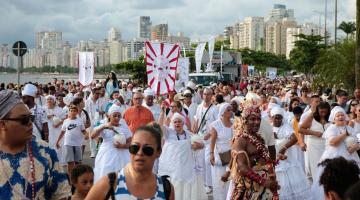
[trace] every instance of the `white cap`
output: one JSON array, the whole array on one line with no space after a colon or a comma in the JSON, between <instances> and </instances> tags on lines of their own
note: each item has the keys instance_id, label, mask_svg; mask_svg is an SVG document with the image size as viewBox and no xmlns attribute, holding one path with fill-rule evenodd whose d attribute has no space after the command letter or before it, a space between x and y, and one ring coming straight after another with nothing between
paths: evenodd
<instances>
[{"instance_id":1,"label":"white cap","mask_svg":"<svg viewBox=\"0 0 360 200\"><path fill-rule=\"evenodd\" d=\"M189 90L185 90L183 93L183 95L190 94L192 95L192 92Z\"/></svg>"},{"instance_id":2,"label":"white cap","mask_svg":"<svg viewBox=\"0 0 360 200\"><path fill-rule=\"evenodd\" d=\"M144 95L145 97L150 96L155 96L155 92L149 88L148 88L144 91Z\"/></svg>"},{"instance_id":3,"label":"white cap","mask_svg":"<svg viewBox=\"0 0 360 200\"><path fill-rule=\"evenodd\" d=\"M279 107L275 107L271 109L270 113L273 118L275 115L282 115L280 116L284 117L284 110L281 108Z\"/></svg>"},{"instance_id":4,"label":"white cap","mask_svg":"<svg viewBox=\"0 0 360 200\"><path fill-rule=\"evenodd\" d=\"M190 81L186 84L186 87L188 87L194 90L196 89L196 84L194 82Z\"/></svg>"},{"instance_id":5,"label":"white cap","mask_svg":"<svg viewBox=\"0 0 360 200\"><path fill-rule=\"evenodd\" d=\"M35 85L31 84L27 84L24 87L23 91L22 89L22 95L25 96L29 96L36 97L37 89L37 87Z\"/></svg>"}]
</instances>

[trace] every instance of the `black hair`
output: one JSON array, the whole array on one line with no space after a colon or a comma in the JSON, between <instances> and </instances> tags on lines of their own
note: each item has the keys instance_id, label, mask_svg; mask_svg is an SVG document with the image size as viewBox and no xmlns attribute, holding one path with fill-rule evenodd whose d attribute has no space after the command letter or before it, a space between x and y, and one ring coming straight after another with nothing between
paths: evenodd
<instances>
[{"instance_id":1,"label":"black hair","mask_svg":"<svg viewBox=\"0 0 360 200\"><path fill-rule=\"evenodd\" d=\"M142 131L144 131L150 133L155 140L157 144L157 150L161 151L162 147L160 146L162 145L161 142L161 133L158 129L151 125L147 125L145 126L141 126L135 131L134 135L139 132Z\"/></svg>"},{"instance_id":2,"label":"black hair","mask_svg":"<svg viewBox=\"0 0 360 200\"><path fill-rule=\"evenodd\" d=\"M294 115L298 114L302 114L303 113L303 109L299 106L297 106L293 109L292 110L292 111Z\"/></svg>"},{"instance_id":3,"label":"black hair","mask_svg":"<svg viewBox=\"0 0 360 200\"><path fill-rule=\"evenodd\" d=\"M293 108L290 106L294 103L292 102L298 101L300 105L300 100L297 98L295 97L291 99L289 105L289 111L292 112L293 112Z\"/></svg>"},{"instance_id":4,"label":"black hair","mask_svg":"<svg viewBox=\"0 0 360 200\"><path fill-rule=\"evenodd\" d=\"M320 185L323 185L324 191L326 193L332 191L336 192L339 197L343 199L345 193L348 188L352 185L359 181L359 177L360 171L358 166L355 161L351 160L347 160L343 157L338 157L331 159L327 159L320 163L319 166L323 166L324 170L321 176L319 181Z\"/></svg>"},{"instance_id":5,"label":"black hair","mask_svg":"<svg viewBox=\"0 0 360 200\"><path fill-rule=\"evenodd\" d=\"M219 104L223 103L224 101L223 95L219 94L217 94L216 97L216 102Z\"/></svg>"},{"instance_id":6,"label":"black hair","mask_svg":"<svg viewBox=\"0 0 360 200\"><path fill-rule=\"evenodd\" d=\"M343 90L340 89L336 91L336 96L340 96L338 97L343 96L348 96L347 92Z\"/></svg>"},{"instance_id":7,"label":"black hair","mask_svg":"<svg viewBox=\"0 0 360 200\"><path fill-rule=\"evenodd\" d=\"M356 99L351 99L347 110L346 113L346 114L350 114L351 112L351 105L353 101L357 101L358 103L360 102ZM356 117L356 114L355 115Z\"/></svg>"},{"instance_id":8,"label":"black hair","mask_svg":"<svg viewBox=\"0 0 360 200\"><path fill-rule=\"evenodd\" d=\"M78 178L79 177L84 174L86 173L90 173L94 174L92 167L88 165L83 164L79 164L75 166L71 172L71 178L72 183L76 183Z\"/></svg>"},{"instance_id":9,"label":"black hair","mask_svg":"<svg viewBox=\"0 0 360 200\"><path fill-rule=\"evenodd\" d=\"M96 91L100 90L100 87L96 87L92 88L91 92L92 90L92 93L96 93Z\"/></svg>"},{"instance_id":10,"label":"black hair","mask_svg":"<svg viewBox=\"0 0 360 200\"><path fill-rule=\"evenodd\" d=\"M111 95L110 94L110 99L113 100L114 99L113 95L117 93L119 93L119 91L113 91Z\"/></svg>"},{"instance_id":11,"label":"black hair","mask_svg":"<svg viewBox=\"0 0 360 200\"><path fill-rule=\"evenodd\" d=\"M328 110L326 117L325 115L325 119L328 123L329 115L330 117L331 108L328 102L320 102L320 104L316 107L316 111L313 115L314 119L320 123L320 115L319 110L322 109L327 109L327 112Z\"/></svg>"},{"instance_id":12,"label":"black hair","mask_svg":"<svg viewBox=\"0 0 360 200\"><path fill-rule=\"evenodd\" d=\"M78 105L83 101L83 99L78 97L76 97L76 99L75 97L71 103L72 103L72 104L77 106Z\"/></svg>"},{"instance_id":13,"label":"black hair","mask_svg":"<svg viewBox=\"0 0 360 200\"><path fill-rule=\"evenodd\" d=\"M359 199L360 195L360 181L358 181L358 182L352 185L346 192L344 196L345 196L344 200L355 200Z\"/></svg>"},{"instance_id":14,"label":"black hair","mask_svg":"<svg viewBox=\"0 0 360 200\"><path fill-rule=\"evenodd\" d=\"M330 105L331 107L332 108L337 106L341 106L337 103L335 102Z\"/></svg>"},{"instance_id":15,"label":"black hair","mask_svg":"<svg viewBox=\"0 0 360 200\"><path fill-rule=\"evenodd\" d=\"M63 97L64 99L65 95L64 93L60 93L56 95L59 97Z\"/></svg>"}]
</instances>

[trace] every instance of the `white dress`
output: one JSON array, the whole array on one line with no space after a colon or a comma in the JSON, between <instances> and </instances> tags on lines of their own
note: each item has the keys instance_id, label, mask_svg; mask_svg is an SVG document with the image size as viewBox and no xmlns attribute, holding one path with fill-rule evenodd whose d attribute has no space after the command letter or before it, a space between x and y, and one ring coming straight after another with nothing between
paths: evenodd
<instances>
[{"instance_id":1,"label":"white dress","mask_svg":"<svg viewBox=\"0 0 360 200\"><path fill-rule=\"evenodd\" d=\"M280 186L279 194L280 200L303 200L310 199L310 188L307 182L305 174L301 167L301 163L297 161L296 153L297 150L292 146L286 150L287 159L278 161L280 162L275 168L276 178ZM288 141L293 133L293 129L289 124L285 123L280 127L273 127L273 131L277 134L278 139L276 139L276 149L277 153Z\"/></svg>"},{"instance_id":2,"label":"white dress","mask_svg":"<svg viewBox=\"0 0 360 200\"><path fill-rule=\"evenodd\" d=\"M195 163L194 156L193 152L191 148L190 132L185 131L185 134L178 135L173 129L165 127L166 130L164 134L165 141L159 161L159 165L158 174L160 176L166 175L170 176L171 183L173 184L175 192L175 200L200 200L207 199L205 192L204 183L202 177L196 174L195 169Z\"/></svg>"},{"instance_id":3,"label":"white dress","mask_svg":"<svg viewBox=\"0 0 360 200\"><path fill-rule=\"evenodd\" d=\"M56 128L54 127L55 123L53 122L59 123L59 120L61 120L65 118L65 114L61 107L56 106L52 109L47 108L49 107L44 107L44 111L45 110L47 115L55 115L49 119L47 118L48 127L49 131L49 146L55 150L57 154L59 161L61 165L66 165L67 163L65 160L64 155L63 140L62 138L61 144L59 149L57 148L56 147L56 143L61 131L61 124L60 126Z\"/></svg>"},{"instance_id":4,"label":"white dress","mask_svg":"<svg viewBox=\"0 0 360 200\"><path fill-rule=\"evenodd\" d=\"M319 161L319 163L325 160L326 159L330 159L342 156L343 157L348 160L352 160L355 161L360 167L360 160L358 155L357 152L350 154L347 150L345 142L343 141L339 144L337 146L333 146L329 144L330 140L336 136L340 135L342 131L347 130L350 135L355 136L354 130L352 127L348 126L336 126L335 124L331 124L328 129L324 132L323 137L326 141L326 147L324 152ZM316 200L323 200L324 198L324 191L323 187L319 184L320 177L324 169L324 168L319 166L317 172L316 176L313 183L312 188L313 199Z\"/></svg>"},{"instance_id":5,"label":"white dress","mask_svg":"<svg viewBox=\"0 0 360 200\"><path fill-rule=\"evenodd\" d=\"M99 134L103 139L103 143L101 144L98 152L95 159L94 174L94 180L95 182L103 176L107 175L108 173L117 171L121 169L127 165L130 161L130 155L128 149L118 149L114 147L113 138L116 133L109 129L105 129ZM125 135L126 139L130 138L132 135L125 121L121 119L120 124L116 129L117 132Z\"/></svg>"},{"instance_id":6,"label":"white dress","mask_svg":"<svg viewBox=\"0 0 360 200\"><path fill-rule=\"evenodd\" d=\"M305 152L305 168L306 174L309 179L310 180L314 180L314 176L316 176L317 172L317 166L322 155L325 149L325 140L324 138L311 135L307 135L306 140L307 149ZM310 130L319 132L324 133L327 128L328 126L329 128L329 123L325 124L324 126L320 123L314 119L313 118Z\"/></svg>"},{"instance_id":7,"label":"white dress","mask_svg":"<svg viewBox=\"0 0 360 200\"><path fill-rule=\"evenodd\" d=\"M218 119L210 125L215 129L217 133L217 137L215 145L214 153L215 161L215 165L211 167L212 172L213 194L213 199L216 200L225 200L229 186L229 182L225 183L221 181L221 176L225 173L227 165L223 166L222 165L219 154L227 151L231 149L230 142L230 141L232 137L232 128L229 128L225 126L221 120L222 119Z\"/></svg>"}]
</instances>

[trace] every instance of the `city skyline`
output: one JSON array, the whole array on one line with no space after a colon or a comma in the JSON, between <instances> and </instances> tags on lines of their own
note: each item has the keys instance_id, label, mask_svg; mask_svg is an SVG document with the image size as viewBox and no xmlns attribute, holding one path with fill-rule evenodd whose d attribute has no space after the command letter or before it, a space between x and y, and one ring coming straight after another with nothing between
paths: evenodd
<instances>
[{"instance_id":1,"label":"city skyline","mask_svg":"<svg viewBox=\"0 0 360 200\"><path fill-rule=\"evenodd\" d=\"M324 0L313 1L307 0L288 1L284 0L280 1L260 1L262 0L247 1L243 0L237 1L226 0L222 1L211 1L199 0L195 2L188 0L177 1L153 0L120 1L116 0L91 1L85 0L77 2L69 1L45 1L37 0L29 2L27 1L19 1L1 0L5 2L0 10L5 17L0 18L0 25L2 29L0 40L1 44L5 43L10 44L17 40L22 40L26 42L30 48L35 47L35 32L46 31L60 31L63 35L63 41L68 41L72 44L76 44L79 40L87 40L91 39L99 41L107 38L107 32L112 27L118 28L120 31L124 40L130 40L137 37L139 16L150 16L153 25L165 23L169 24L169 33L176 35L177 32L183 32L193 40L205 40L212 35L222 34L225 26L231 26L234 22L244 20L245 17L250 16L268 17L273 4L281 3L287 6L287 8L295 10L295 18L300 23L311 22L317 24L319 23L319 14L314 11L324 11ZM342 21L349 21L355 19L355 0L345 0L339 2L338 24ZM328 0L328 29L332 35L334 27L332 10L334 6L333 1ZM323 17L321 18L322 24L324 23ZM78 12L80 6L82 11Z\"/></svg>"}]
</instances>

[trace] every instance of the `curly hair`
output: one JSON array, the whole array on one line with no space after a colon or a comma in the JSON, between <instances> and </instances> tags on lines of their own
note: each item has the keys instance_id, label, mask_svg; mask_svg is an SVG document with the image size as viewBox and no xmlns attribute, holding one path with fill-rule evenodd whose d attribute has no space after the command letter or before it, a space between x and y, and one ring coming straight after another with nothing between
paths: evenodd
<instances>
[{"instance_id":1,"label":"curly hair","mask_svg":"<svg viewBox=\"0 0 360 200\"><path fill-rule=\"evenodd\" d=\"M323 166L324 170L321 176L319 181L320 185L323 185L324 190L325 194L331 191L333 191L337 193L342 200L345 193L348 188L352 185L359 181L359 177L360 171L355 161L347 160L343 157L338 157L331 159L327 159L320 163L319 166Z\"/></svg>"}]
</instances>

